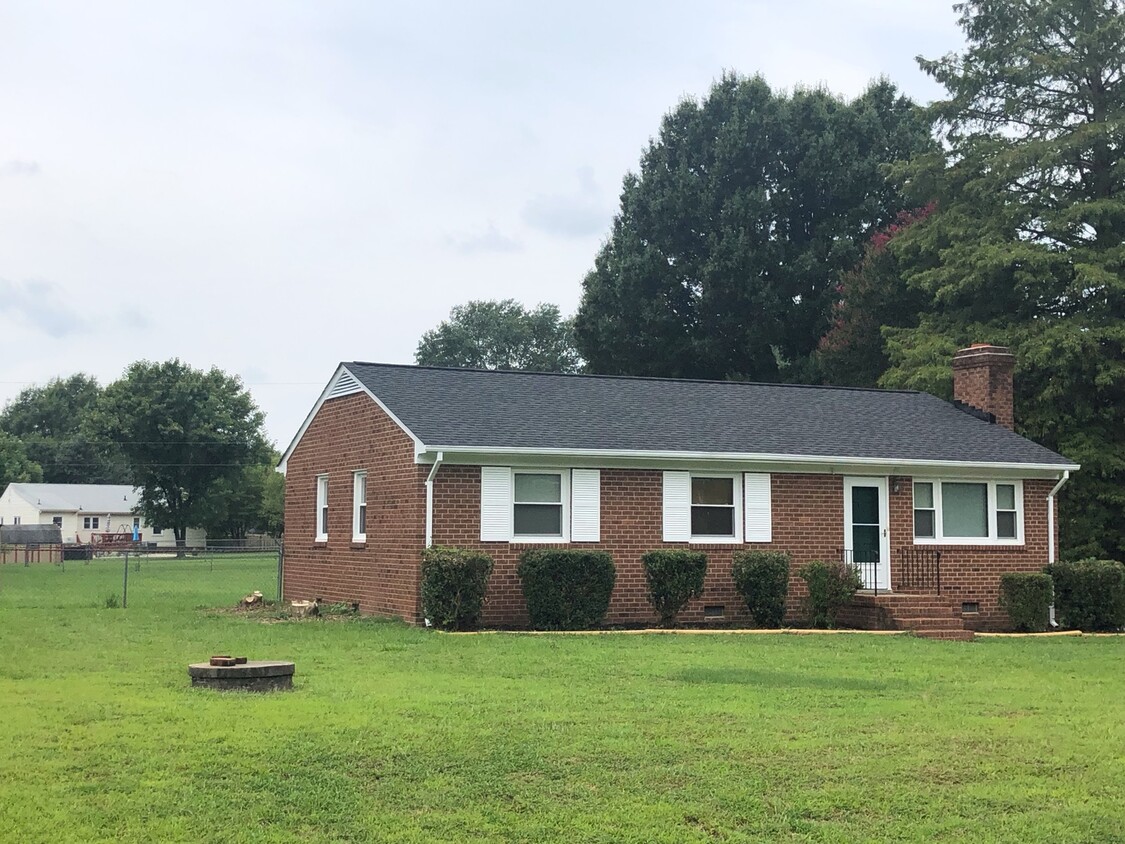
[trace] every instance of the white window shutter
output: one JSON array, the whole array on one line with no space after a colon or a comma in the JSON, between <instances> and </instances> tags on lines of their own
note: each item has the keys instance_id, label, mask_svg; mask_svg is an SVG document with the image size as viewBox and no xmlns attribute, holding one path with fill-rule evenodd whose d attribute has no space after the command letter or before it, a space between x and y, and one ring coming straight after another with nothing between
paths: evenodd
<instances>
[{"instance_id":1,"label":"white window shutter","mask_svg":"<svg viewBox=\"0 0 1125 844\"><path fill-rule=\"evenodd\" d=\"M745 542L772 542L772 521L771 476L767 473L745 473L744 479Z\"/></svg>"},{"instance_id":2,"label":"white window shutter","mask_svg":"<svg viewBox=\"0 0 1125 844\"><path fill-rule=\"evenodd\" d=\"M512 521L511 470L507 467L481 467L481 495L480 512L481 528L480 535L481 541L510 541L512 532Z\"/></svg>"},{"instance_id":3,"label":"white window shutter","mask_svg":"<svg viewBox=\"0 0 1125 844\"><path fill-rule=\"evenodd\" d=\"M600 469L573 469L571 479L571 540L577 542L600 542Z\"/></svg>"},{"instance_id":4,"label":"white window shutter","mask_svg":"<svg viewBox=\"0 0 1125 844\"><path fill-rule=\"evenodd\" d=\"M691 530L690 507L690 494L691 484L689 472L677 471L664 471L663 476L663 541L668 542L685 542L690 540Z\"/></svg>"}]
</instances>

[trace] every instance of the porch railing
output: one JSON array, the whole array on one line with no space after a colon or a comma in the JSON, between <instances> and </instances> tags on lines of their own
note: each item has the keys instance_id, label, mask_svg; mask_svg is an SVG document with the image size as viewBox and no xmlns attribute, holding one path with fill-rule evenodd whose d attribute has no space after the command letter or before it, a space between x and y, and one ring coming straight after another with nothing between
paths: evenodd
<instances>
[{"instance_id":1,"label":"porch railing","mask_svg":"<svg viewBox=\"0 0 1125 844\"><path fill-rule=\"evenodd\" d=\"M853 549L837 549L841 563L855 571L859 576L865 590L871 590L875 595L879 593L878 578L879 561L862 559L856 560Z\"/></svg>"},{"instance_id":2,"label":"porch railing","mask_svg":"<svg viewBox=\"0 0 1125 844\"><path fill-rule=\"evenodd\" d=\"M900 562L898 576L898 589L933 590L940 595L941 589L941 550L916 547L901 547L900 552Z\"/></svg>"}]
</instances>

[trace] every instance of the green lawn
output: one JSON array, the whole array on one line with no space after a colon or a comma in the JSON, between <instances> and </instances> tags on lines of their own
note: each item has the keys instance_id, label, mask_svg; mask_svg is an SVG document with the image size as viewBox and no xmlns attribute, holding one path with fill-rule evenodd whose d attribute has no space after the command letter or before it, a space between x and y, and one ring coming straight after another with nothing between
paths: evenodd
<instances>
[{"instance_id":1,"label":"green lawn","mask_svg":"<svg viewBox=\"0 0 1125 844\"><path fill-rule=\"evenodd\" d=\"M272 560L262 559L149 562L130 574L129 609L105 609L104 597L120 585L120 562L0 568L0 839L15 841L525 841L529 842L906 841L1125 842L1125 638L996 639L967 644L875 636L447 636L373 620L270 623L198 607L231 605L249 589L273 590ZM191 690L185 666L217 651L297 661L296 691L263 696Z\"/></svg>"}]
</instances>

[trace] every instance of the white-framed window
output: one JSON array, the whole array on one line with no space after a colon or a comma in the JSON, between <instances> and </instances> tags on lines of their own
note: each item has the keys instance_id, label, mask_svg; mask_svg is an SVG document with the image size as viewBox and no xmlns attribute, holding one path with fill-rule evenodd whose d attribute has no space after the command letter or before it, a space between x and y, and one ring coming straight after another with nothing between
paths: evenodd
<instances>
[{"instance_id":1,"label":"white-framed window","mask_svg":"<svg viewBox=\"0 0 1125 844\"><path fill-rule=\"evenodd\" d=\"M162 528L157 528L153 527L151 531L152 535L156 536L160 535L164 532Z\"/></svg>"},{"instance_id":2,"label":"white-framed window","mask_svg":"<svg viewBox=\"0 0 1125 844\"><path fill-rule=\"evenodd\" d=\"M21 523L21 516L14 516L13 521L13 525L20 525Z\"/></svg>"},{"instance_id":3,"label":"white-framed window","mask_svg":"<svg viewBox=\"0 0 1125 844\"><path fill-rule=\"evenodd\" d=\"M52 524L61 528L63 520L61 516L53 516L52 519Z\"/></svg>"},{"instance_id":4,"label":"white-framed window","mask_svg":"<svg viewBox=\"0 0 1125 844\"><path fill-rule=\"evenodd\" d=\"M915 482L913 486L914 534L915 538L937 538L936 528L937 524L934 496L934 482Z\"/></svg>"},{"instance_id":5,"label":"white-framed window","mask_svg":"<svg viewBox=\"0 0 1125 844\"><path fill-rule=\"evenodd\" d=\"M1023 493L1021 481L947 480L915 480L913 488L914 544L1021 544L1023 540Z\"/></svg>"},{"instance_id":6,"label":"white-framed window","mask_svg":"<svg viewBox=\"0 0 1125 844\"><path fill-rule=\"evenodd\" d=\"M575 468L490 467L481 466L480 540L486 542L531 543L600 542L601 512L601 474L599 469Z\"/></svg>"},{"instance_id":7,"label":"white-framed window","mask_svg":"<svg viewBox=\"0 0 1125 844\"><path fill-rule=\"evenodd\" d=\"M95 517L87 516L83 518L83 529L93 529L95 530L100 528L100 517Z\"/></svg>"},{"instance_id":8,"label":"white-framed window","mask_svg":"<svg viewBox=\"0 0 1125 844\"><path fill-rule=\"evenodd\" d=\"M567 483L569 472L554 470L512 470L512 535L514 540L526 542L552 542L565 541L567 537L568 517L566 503L568 499Z\"/></svg>"},{"instance_id":9,"label":"white-framed window","mask_svg":"<svg viewBox=\"0 0 1125 844\"><path fill-rule=\"evenodd\" d=\"M691 478L691 533L693 540L712 540L722 538L733 540L737 535L737 522L735 484L735 477L726 475L716 476L693 474Z\"/></svg>"},{"instance_id":10,"label":"white-framed window","mask_svg":"<svg viewBox=\"0 0 1125 844\"><path fill-rule=\"evenodd\" d=\"M316 479L316 541L326 541L328 537L328 518L329 514L328 495L329 475L319 475Z\"/></svg>"},{"instance_id":11,"label":"white-framed window","mask_svg":"<svg viewBox=\"0 0 1125 844\"><path fill-rule=\"evenodd\" d=\"M741 540L741 525L739 477L733 474L717 473L692 473L690 479L690 533L692 542L706 543L711 542L736 542Z\"/></svg>"},{"instance_id":12,"label":"white-framed window","mask_svg":"<svg viewBox=\"0 0 1125 844\"><path fill-rule=\"evenodd\" d=\"M361 470L353 473L353 542L366 542L367 506L367 472Z\"/></svg>"},{"instance_id":13,"label":"white-framed window","mask_svg":"<svg viewBox=\"0 0 1125 844\"><path fill-rule=\"evenodd\" d=\"M139 530L140 526L140 517L134 517L133 520L133 526L132 524L134 530Z\"/></svg>"}]
</instances>

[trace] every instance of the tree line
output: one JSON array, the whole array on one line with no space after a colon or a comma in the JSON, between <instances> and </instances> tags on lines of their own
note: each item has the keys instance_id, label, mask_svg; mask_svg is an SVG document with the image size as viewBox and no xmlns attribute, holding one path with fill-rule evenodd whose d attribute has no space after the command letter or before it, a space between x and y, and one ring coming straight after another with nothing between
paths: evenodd
<instances>
[{"instance_id":1,"label":"tree line","mask_svg":"<svg viewBox=\"0 0 1125 844\"><path fill-rule=\"evenodd\" d=\"M211 538L240 538L253 529L279 535L283 525L284 478L275 471L279 456L263 434L264 417L239 379L217 369L197 370L175 359L161 363L142 361L132 364L120 379L103 388L90 375L78 374L25 389L0 412L0 489L12 482L131 484L141 492L137 511L152 528L171 530L181 546L188 527L203 527Z\"/></svg>"},{"instance_id":2,"label":"tree line","mask_svg":"<svg viewBox=\"0 0 1125 844\"><path fill-rule=\"evenodd\" d=\"M967 0L955 6L967 45L961 53L917 61L922 71L945 87L945 97L925 106L914 103L884 78L850 101L820 88L778 92L760 77L726 73L702 99L685 99L666 115L635 171L625 175L613 226L582 283L581 304L573 318L563 318L553 304L529 310L515 302L469 302L421 339L415 359L422 364L923 389L947 398L951 395L950 360L955 349L981 340L1011 347L1016 357L1016 418L1018 431L1084 465L1065 489L1061 520L1062 547L1067 556L1125 556L1125 0Z\"/></svg>"}]
</instances>

